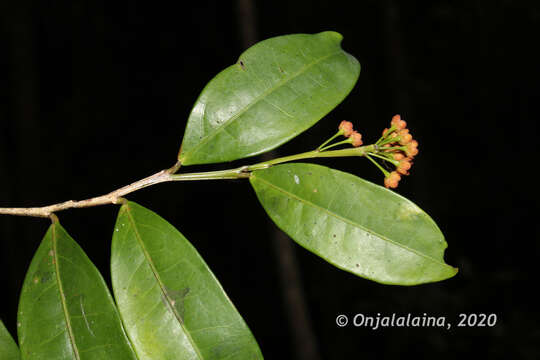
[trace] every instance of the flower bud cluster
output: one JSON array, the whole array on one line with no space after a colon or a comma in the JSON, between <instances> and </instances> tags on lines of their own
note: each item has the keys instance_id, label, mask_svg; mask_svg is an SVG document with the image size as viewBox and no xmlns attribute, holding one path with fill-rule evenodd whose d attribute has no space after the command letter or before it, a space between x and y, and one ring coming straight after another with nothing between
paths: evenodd
<instances>
[{"instance_id":1,"label":"flower bud cluster","mask_svg":"<svg viewBox=\"0 0 540 360\"><path fill-rule=\"evenodd\" d=\"M397 187L402 175L408 175L413 163L412 161L418 153L418 142L412 137L405 121L401 119L400 115L396 115L392 118L390 128L384 129L382 138L378 142L381 147L382 154L388 157L392 163L396 166L396 170L386 174L384 182L386 188L395 188Z\"/></svg>"}]
</instances>

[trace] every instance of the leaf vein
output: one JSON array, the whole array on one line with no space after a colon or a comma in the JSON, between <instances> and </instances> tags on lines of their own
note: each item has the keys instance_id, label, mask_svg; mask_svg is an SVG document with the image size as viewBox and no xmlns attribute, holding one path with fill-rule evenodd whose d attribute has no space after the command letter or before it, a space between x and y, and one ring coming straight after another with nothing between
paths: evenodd
<instances>
[{"instance_id":1,"label":"leaf vein","mask_svg":"<svg viewBox=\"0 0 540 360\"><path fill-rule=\"evenodd\" d=\"M167 301L166 302L168 308L173 314L177 320L178 324L182 329L196 354L199 359L204 359L200 351L200 350L191 336L190 332L186 328L180 316L174 307L170 302L170 299L166 290L166 288L161 279L153 262L151 257L146 248L138 230L136 223L131 212L131 209L127 203L125 207L127 211L126 212L133 228L135 236L142 250L144 255L148 262L151 268L152 273L160 287L160 289L164 297Z\"/></svg>"}]
</instances>

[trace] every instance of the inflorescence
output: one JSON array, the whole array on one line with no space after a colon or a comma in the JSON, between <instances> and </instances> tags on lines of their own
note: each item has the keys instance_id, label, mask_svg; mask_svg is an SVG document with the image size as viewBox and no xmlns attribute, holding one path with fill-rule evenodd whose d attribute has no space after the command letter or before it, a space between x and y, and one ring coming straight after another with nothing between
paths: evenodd
<instances>
[{"instance_id":1,"label":"inflorescence","mask_svg":"<svg viewBox=\"0 0 540 360\"><path fill-rule=\"evenodd\" d=\"M418 142L412 137L405 121L401 119L401 115L394 115L389 128L384 129L381 138L374 144L368 147L369 149L364 155L378 167L385 174L384 185L388 188L396 188L402 176L409 175L409 171L412 166L414 157L418 154ZM324 151L342 144L350 144L355 147L359 147L363 144L362 139L362 135L353 129L353 123L343 120L338 127L338 132L319 147L318 151ZM396 169L390 172L384 169L374 158L377 158L393 165ZM345 140L330 145L326 145L339 136L345 136Z\"/></svg>"}]
</instances>

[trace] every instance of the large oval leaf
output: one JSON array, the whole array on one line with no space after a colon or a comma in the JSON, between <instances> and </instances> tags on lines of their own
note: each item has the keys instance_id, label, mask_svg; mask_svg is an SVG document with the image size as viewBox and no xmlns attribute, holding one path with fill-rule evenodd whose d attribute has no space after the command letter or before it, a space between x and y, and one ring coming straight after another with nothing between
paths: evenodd
<instances>
[{"instance_id":1,"label":"large oval leaf","mask_svg":"<svg viewBox=\"0 0 540 360\"><path fill-rule=\"evenodd\" d=\"M111 268L114 294L128 334L140 358L163 359L246 359L253 360L262 358L259 348L247 326L204 261L186 238L170 224L153 212L132 202L128 202L121 207L113 236Z\"/></svg>"},{"instance_id":2,"label":"large oval leaf","mask_svg":"<svg viewBox=\"0 0 540 360\"><path fill-rule=\"evenodd\" d=\"M355 58L342 50L340 46L342 36L335 32L324 32L315 35L299 34L276 37L258 43L243 53L236 64L227 68L210 81L198 98L189 117L179 157L183 165L223 162L263 153L284 143L309 128L341 102L351 90L359 77L360 65Z\"/></svg>"},{"instance_id":3,"label":"large oval leaf","mask_svg":"<svg viewBox=\"0 0 540 360\"><path fill-rule=\"evenodd\" d=\"M20 353L16 343L7 330L4 325L0 319L0 359L5 360L20 360Z\"/></svg>"},{"instance_id":4,"label":"large oval leaf","mask_svg":"<svg viewBox=\"0 0 540 360\"><path fill-rule=\"evenodd\" d=\"M31 263L24 282L19 304L18 323L18 334L22 359L136 359L124 331L118 313L105 283L98 271L83 251L58 223L54 223L48 230Z\"/></svg>"},{"instance_id":5,"label":"large oval leaf","mask_svg":"<svg viewBox=\"0 0 540 360\"><path fill-rule=\"evenodd\" d=\"M347 173L312 164L295 163L275 166L271 168L254 172L249 179L266 211L276 224L299 244L340 268L365 278L388 284L411 285L442 280L456 275L457 270L443 262L444 250L447 245L441 232L431 218L413 203L393 192Z\"/></svg>"}]
</instances>

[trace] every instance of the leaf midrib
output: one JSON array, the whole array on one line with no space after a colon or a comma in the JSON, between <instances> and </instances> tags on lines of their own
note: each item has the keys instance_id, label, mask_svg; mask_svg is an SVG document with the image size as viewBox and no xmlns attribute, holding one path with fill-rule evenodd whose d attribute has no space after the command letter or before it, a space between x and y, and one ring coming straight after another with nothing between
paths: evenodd
<instances>
[{"instance_id":1,"label":"leaf midrib","mask_svg":"<svg viewBox=\"0 0 540 360\"><path fill-rule=\"evenodd\" d=\"M341 49L337 51L330 53L306 65L289 77L278 82L258 96L251 102L219 127L217 129L206 136L194 147L183 156L181 156L184 160L188 157L187 155L195 153L200 147L204 145L250 109L254 105L261 101L277 89L299 76L313 66L335 55L342 53ZM204 118L205 111L202 116L201 122Z\"/></svg>"},{"instance_id":2,"label":"leaf midrib","mask_svg":"<svg viewBox=\"0 0 540 360\"><path fill-rule=\"evenodd\" d=\"M449 265L443 263L432 257L418 251L405 245L390 239L374 231L368 229L360 224L356 223L325 208L311 202L285 190L282 188L270 182L259 177L252 175L255 180L259 180L263 182L270 187L275 189L292 198L311 206L315 207L328 214L351 225L359 228L368 233L372 234L381 239L390 243L395 246L399 247L408 251L416 255L427 259L435 263L444 267L449 267Z\"/></svg>"},{"instance_id":3,"label":"leaf midrib","mask_svg":"<svg viewBox=\"0 0 540 360\"><path fill-rule=\"evenodd\" d=\"M68 332L74 355L77 360L80 360L80 357L76 343L71 323L69 312L68 310L62 283L60 276L59 267L59 258L57 252L57 246L56 224L53 224L52 229L52 243L53 259L55 267L55 273L59 291L64 315Z\"/></svg>"},{"instance_id":4,"label":"leaf midrib","mask_svg":"<svg viewBox=\"0 0 540 360\"><path fill-rule=\"evenodd\" d=\"M174 307L170 302L168 293L165 288L165 286L162 282L158 272L144 244L140 235L134 219L131 213L131 210L128 204L125 204L126 212L134 230L135 236L140 245L144 255L149 264L153 274L160 287L162 293L167 301L166 302L170 311L172 312L176 319L196 353L199 359L204 360L204 358L195 342L191 336L190 332L186 328L182 320L179 316L179 314L175 311Z\"/></svg>"}]
</instances>

